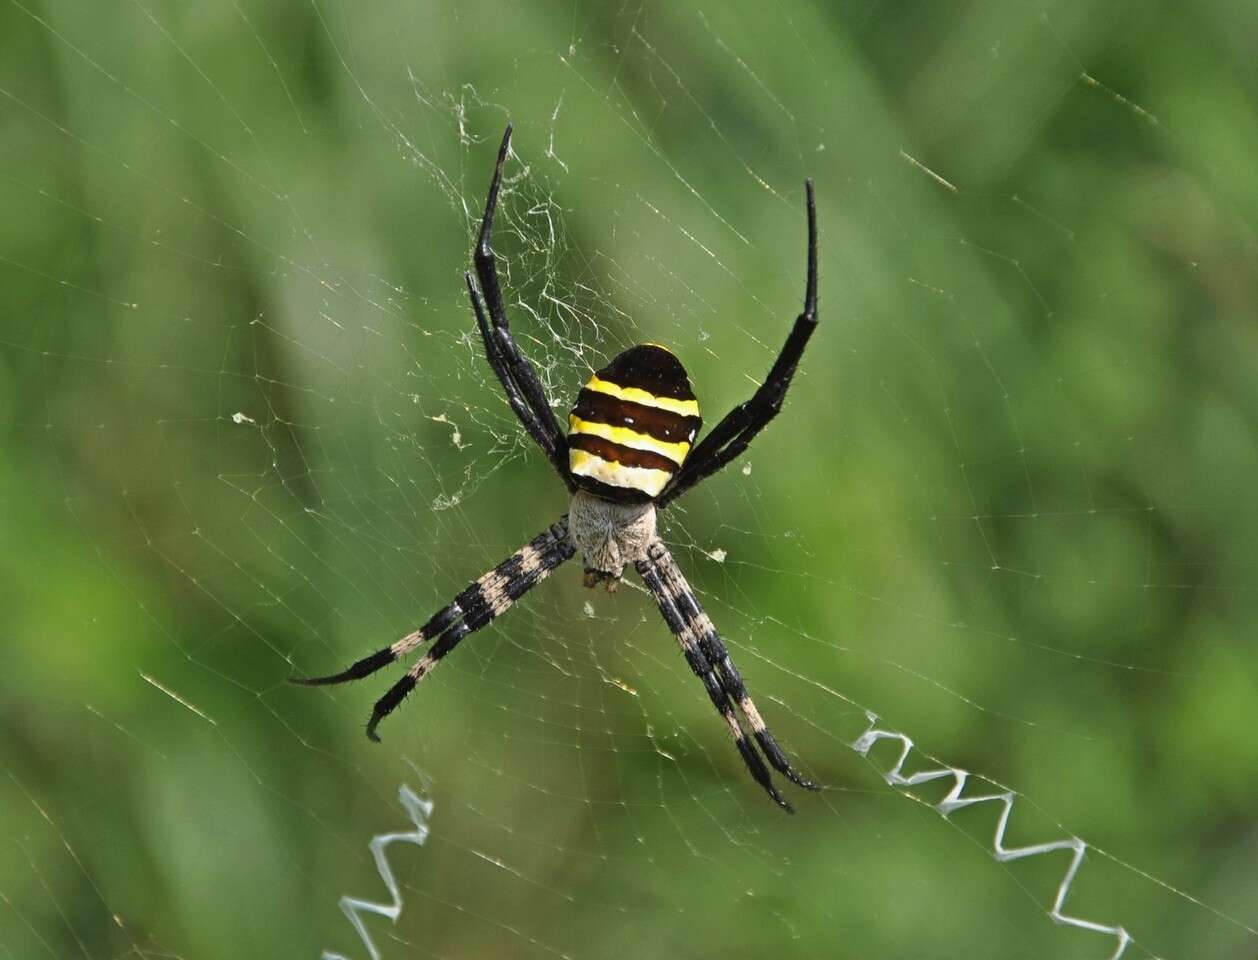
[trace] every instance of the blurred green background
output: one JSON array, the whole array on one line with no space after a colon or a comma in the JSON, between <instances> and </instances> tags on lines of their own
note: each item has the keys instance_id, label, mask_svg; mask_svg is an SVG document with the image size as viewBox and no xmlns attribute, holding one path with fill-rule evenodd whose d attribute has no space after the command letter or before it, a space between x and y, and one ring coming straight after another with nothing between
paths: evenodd
<instances>
[{"instance_id":1,"label":"blurred green background","mask_svg":"<svg viewBox=\"0 0 1258 960\"><path fill-rule=\"evenodd\" d=\"M367 843L409 825L396 793L406 783L434 802L427 844L389 847L404 906L397 924L368 919L382 956L1111 957L1115 938L1053 924L1049 914L1068 856L999 864L990 854L994 806L937 816L946 783L906 793L883 782L896 751L852 752L870 710L929 754L1017 790L1010 846L1077 834L1093 844L1065 910L1133 934L1124 956L1258 956L1258 770L1256 293L1258 9L1238 3L654 3L35 3L0 5L0 823L0 957L366 957L337 900L385 897ZM513 323L562 414L591 369L634 341L668 342L689 366L709 424L755 388L799 308L804 272L803 177L816 179L821 225L821 324L782 416L739 462L670 512L664 532L728 641L770 723L806 772L828 786L785 818L758 792L645 594L584 592L574 564L454 655L367 743L366 713L395 673L324 692L287 686L290 674L328 672L397 638L564 510L562 490L524 438L483 363L461 285L498 138L508 117L517 125L498 235Z\"/></svg>"}]
</instances>

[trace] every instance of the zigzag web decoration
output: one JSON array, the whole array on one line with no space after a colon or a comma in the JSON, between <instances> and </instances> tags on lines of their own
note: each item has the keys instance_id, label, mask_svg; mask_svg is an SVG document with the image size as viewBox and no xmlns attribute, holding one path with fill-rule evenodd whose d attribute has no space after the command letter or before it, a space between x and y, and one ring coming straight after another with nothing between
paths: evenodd
<instances>
[{"instance_id":1,"label":"zigzag web decoration","mask_svg":"<svg viewBox=\"0 0 1258 960\"><path fill-rule=\"evenodd\" d=\"M1001 863L1070 850L1071 856L1048 913L1055 923L1114 937L1115 947L1108 960L1121 960L1133 939L1124 927L1086 919L1065 913L1064 906L1089 844L1077 836L1020 847L1006 847L1005 838L1017 793L1006 788L993 793L962 796L972 774L959 767L941 766L905 775L903 771L915 746L911 738L900 732L878 728L878 715L865 709L868 727L850 746L866 760L875 745L884 739L900 743L899 755L892 767L881 775L890 786L907 790L950 777L954 781L946 796L931 806L944 818L961 809L985 803L996 803L1002 807L992 839L992 854ZM369 844L379 874L391 898L386 904L345 896L338 903L373 960L382 958L363 920L363 913L380 915L395 923L403 910L400 889L384 849L396 841L424 845L429 833L428 819L435 805L403 783L397 797L416 828L412 831L376 835ZM350 960L343 955L325 949L320 960ZM934 758L918 750L918 756L936 762ZM423 790L427 791L427 778L420 774L424 781Z\"/></svg>"},{"instance_id":2,"label":"zigzag web decoration","mask_svg":"<svg viewBox=\"0 0 1258 960\"><path fill-rule=\"evenodd\" d=\"M395 923L403 910L399 886L385 853L385 848L395 842L407 842L421 846L425 843L429 833L428 820L434 805L432 801L415 793L408 785L404 784L399 788L398 799L415 826L414 831L388 833L375 836L369 844L378 872L390 895L391 901L387 903L378 903L343 895L339 902L340 907L357 933L372 960L381 960L381 955L365 926L362 914L367 913L383 916ZM349 960L344 956L324 949L320 960ZM427 779L424 778L423 790L427 791Z\"/></svg>"},{"instance_id":3,"label":"zigzag web decoration","mask_svg":"<svg viewBox=\"0 0 1258 960\"><path fill-rule=\"evenodd\" d=\"M1116 945L1108 960L1120 960L1133 940L1125 928L1076 917L1064 912L1064 905L1087 850L1087 843L1077 836L1021 847L1005 847L1005 836L1017 793L998 784L998 792L968 796L962 796L971 775L969 771L956 767L942 766L905 775L903 769L914 748L913 740L903 733L878 728L878 716L865 710L869 726L850 746L867 760L874 745L883 740L894 740L902 744L895 764L882 775L890 786L907 790L928 783L951 777L954 784L943 799L930 805L944 818L961 809L984 803L996 803L1002 807L993 836L992 851L998 862L1007 862L1063 851L1072 851L1069 864L1058 886L1049 914L1056 923L1111 936L1115 939ZM918 756L937 763L936 759L918 751Z\"/></svg>"},{"instance_id":4,"label":"zigzag web decoration","mask_svg":"<svg viewBox=\"0 0 1258 960\"><path fill-rule=\"evenodd\" d=\"M1064 851L1072 853L1048 913L1053 922L1113 937L1116 945L1108 960L1121 960L1133 939L1124 927L1090 920L1066 913L1064 907L1076 876L1084 860L1088 844L1078 836L1018 847L1005 846L1005 837L1018 793L988 780L999 788L996 792L962 796L972 775L961 767L939 766L905 775L904 769L916 746L907 734L879 728L877 715L865 709L868 727L850 746L867 761L874 746L885 739L901 744L895 763L881 775L890 786L901 789L920 802L928 802L907 791L949 777L954 781L945 798L929 804L945 819L955 811L985 803L999 804L1001 808L992 839L992 855L1001 863ZM423 846L429 834L428 820L434 807L433 802L403 783L397 797L416 828L412 831L376 835L369 844L378 872L391 898L386 904L343 895L339 903L372 960L381 960L381 955L364 923L363 914L375 914L396 922L402 911L401 891L385 852L390 843L405 842ZM350 960L345 955L323 950L320 960ZM918 751L918 756L937 763L933 757ZM423 781L423 790L428 790L427 778L417 770Z\"/></svg>"}]
</instances>

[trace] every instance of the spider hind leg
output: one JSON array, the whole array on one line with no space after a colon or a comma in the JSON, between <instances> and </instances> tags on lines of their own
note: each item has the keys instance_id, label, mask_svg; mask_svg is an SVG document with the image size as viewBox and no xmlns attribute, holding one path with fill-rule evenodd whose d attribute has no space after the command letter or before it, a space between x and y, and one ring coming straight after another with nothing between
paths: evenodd
<instances>
[{"instance_id":1,"label":"spider hind leg","mask_svg":"<svg viewBox=\"0 0 1258 960\"><path fill-rule=\"evenodd\" d=\"M534 367L520 349L510 330L495 256L491 244L492 228L502 182L503 169L510 147L513 126L508 124L500 145L473 258L479 291L469 275L465 275L466 285L483 343L487 360L502 386L509 404L529 434L542 450L569 491L576 489L568 469L568 445Z\"/></svg>"},{"instance_id":2,"label":"spider hind leg","mask_svg":"<svg viewBox=\"0 0 1258 960\"><path fill-rule=\"evenodd\" d=\"M735 407L695 446L680 469L674 474L656 498L656 503L661 509L742 454L756 436L779 413L803 352L818 323L817 300L817 226L813 184L809 179L805 184L808 228L807 265L804 306L764 381L751 398Z\"/></svg>"}]
</instances>

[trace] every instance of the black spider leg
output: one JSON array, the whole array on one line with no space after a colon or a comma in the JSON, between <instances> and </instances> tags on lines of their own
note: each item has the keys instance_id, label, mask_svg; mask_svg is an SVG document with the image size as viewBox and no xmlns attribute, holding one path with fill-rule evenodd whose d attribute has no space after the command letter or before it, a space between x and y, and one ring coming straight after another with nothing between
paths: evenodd
<instances>
[{"instance_id":1,"label":"black spider leg","mask_svg":"<svg viewBox=\"0 0 1258 960\"><path fill-rule=\"evenodd\" d=\"M564 480L569 489L574 489L567 467L567 442L564 438L562 450L555 443L522 393L519 385L512 377L502 354L502 349L487 322L484 304L469 273L465 277L469 294L484 344L487 359L503 387L510 405L518 418Z\"/></svg>"},{"instance_id":2,"label":"black spider leg","mask_svg":"<svg viewBox=\"0 0 1258 960\"><path fill-rule=\"evenodd\" d=\"M817 324L817 233L813 181L806 180L808 234L806 291L803 311L798 317L767 377L751 398L735 407L690 453L683 465L673 476L655 501L657 508L662 508L726 465L742 453L756 436L779 412L803 351Z\"/></svg>"},{"instance_id":3,"label":"black spider leg","mask_svg":"<svg viewBox=\"0 0 1258 960\"><path fill-rule=\"evenodd\" d=\"M734 664L720 635L669 551L660 543L658 549L650 552L657 570L709 662L713 665L724 689L739 709L772 767L798 786L811 790L819 790L818 785L802 777L794 768L766 724L749 694L740 673Z\"/></svg>"},{"instance_id":4,"label":"black spider leg","mask_svg":"<svg viewBox=\"0 0 1258 960\"><path fill-rule=\"evenodd\" d=\"M464 274L488 361L506 392L509 403L526 429L550 461L570 491L576 490L568 468L568 448L566 436L560 427L533 366L519 348L510 331L491 244L492 225L501 185L503 169L511 141L512 126L508 124L498 153L495 171L490 187L473 262L484 300L477 291L470 274Z\"/></svg>"},{"instance_id":5,"label":"black spider leg","mask_svg":"<svg viewBox=\"0 0 1258 960\"><path fill-rule=\"evenodd\" d=\"M320 678L292 678L290 682L305 685L337 684L366 677L400 658L428 640L437 639L429 651L375 704L367 730L369 738L379 741L374 731L380 721L399 705L421 679L465 637L489 624L576 552L564 517L460 592L452 602L437 613L422 627L391 645L355 663L341 673Z\"/></svg>"},{"instance_id":6,"label":"black spider leg","mask_svg":"<svg viewBox=\"0 0 1258 960\"><path fill-rule=\"evenodd\" d=\"M701 679L713 704L721 714L734 738L735 744L750 774L782 809L793 814L794 808L779 792L774 785L768 768L747 737L736 717L730 695L713 669L654 559L661 551L667 555L667 549L657 541L648 548L648 557L637 561L635 565L639 574L655 599L665 622L680 644L684 657L694 673Z\"/></svg>"}]
</instances>

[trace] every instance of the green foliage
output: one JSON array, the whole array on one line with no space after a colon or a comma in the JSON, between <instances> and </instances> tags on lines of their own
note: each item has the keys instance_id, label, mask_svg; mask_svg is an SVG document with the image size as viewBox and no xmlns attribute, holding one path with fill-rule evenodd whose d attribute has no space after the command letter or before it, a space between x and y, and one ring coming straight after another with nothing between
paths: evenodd
<instances>
[{"instance_id":1,"label":"green foliage","mask_svg":"<svg viewBox=\"0 0 1258 960\"><path fill-rule=\"evenodd\" d=\"M993 813L959 812L954 828L882 782L890 751L863 762L848 748L871 709L934 755L1024 793L1011 843L1077 834L1096 844L1066 907L1134 934L1128 956L1235 957L1254 953L1255 587L1258 540L1253 223L1258 213L1253 17L1243 4L753 3L264 4L9 5L0 12L0 577L5 586L0 689L0 956L364 956L336 900L384 895L366 843L408 825L396 789L430 778L433 834L424 848L391 847L405 905L397 926L368 920L384 956L1108 956L1114 941L1053 925L1047 915L1066 860L1000 866L989 855ZM290 674L328 672L398 637L565 509L560 489L501 401L480 353L461 283L497 140L508 116L517 126L498 235L516 331L562 409L593 367L630 342L667 342L690 367L708 425L755 388L799 308L804 273L803 177L815 178L822 226L821 324L781 417L739 462L673 510L665 530L789 752L828 789L786 820L757 792L646 596L587 594L567 568L489 631L466 642L368 744L361 726L393 673L329 693L289 687Z\"/></svg>"}]
</instances>

